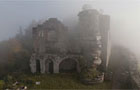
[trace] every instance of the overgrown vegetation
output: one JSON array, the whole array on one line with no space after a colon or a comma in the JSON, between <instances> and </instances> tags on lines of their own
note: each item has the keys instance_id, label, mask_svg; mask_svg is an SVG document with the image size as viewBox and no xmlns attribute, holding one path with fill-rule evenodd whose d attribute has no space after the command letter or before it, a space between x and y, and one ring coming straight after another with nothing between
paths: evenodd
<instances>
[{"instance_id":1,"label":"overgrown vegetation","mask_svg":"<svg viewBox=\"0 0 140 90\"><path fill-rule=\"evenodd\" d=\"M86 68L82 70L80 74L81 78L84 79L89 79L87 80L93 79L100 75L100 72L95 69L97 68Z\"/></svg>"},{"instance_id":2,"label":"overgrown vegetation","mask_svg":"<svg viewBox=\"0 0 140 90\"><path fill-rule=\"evenodd\" d=\"M22 72L27 73L31 72L29 70L29 60L31 55L32 49L32 38L31 29L32 31L31 27L34 25L31 24L23 33L23 30L19 30L19 32L15 37L8 39L10 40L1 41L0 44L0 78L2 78L6 75L11 73L20 72L18 73Z\"/></svg>"}]
</instances>

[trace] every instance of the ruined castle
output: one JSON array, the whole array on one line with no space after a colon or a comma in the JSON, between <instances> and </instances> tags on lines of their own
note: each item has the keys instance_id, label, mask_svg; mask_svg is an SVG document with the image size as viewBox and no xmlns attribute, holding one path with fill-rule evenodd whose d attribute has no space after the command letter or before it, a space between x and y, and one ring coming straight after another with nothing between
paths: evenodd
<instances>
[{"instance_id":1,"label":"ruined castle","mask_svg":"<svg viewBox=\"0 0 140 90\"><path fill-rule=\"evenodd\" d=\"M79 19L78 23L75 29L72 33L62 22L55 18L51 18L36 27L34 27L32 32L33 38L33 52L30 60L30 64L31 72L34 73L38 72L43 73L55 73L66 72L70 72L74 71L79 72L81 71L80 58L84 58L86 62L84 63L88 66L101 66L104 70L107 68L109 59L111 46L110 43L110 33L109 29L110 25L110 16L106 15L105 15L94 9L88 9L81 11L78 15Z\"/></svg>"}]
</instances>

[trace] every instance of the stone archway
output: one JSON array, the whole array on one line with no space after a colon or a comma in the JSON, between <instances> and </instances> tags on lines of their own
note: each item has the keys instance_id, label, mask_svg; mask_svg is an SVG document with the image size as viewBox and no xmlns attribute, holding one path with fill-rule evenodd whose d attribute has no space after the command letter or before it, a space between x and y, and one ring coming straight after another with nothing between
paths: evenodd
<instances>
[{"instance_id":1,"label":"stone archway","mask_svg":"<svg viewBox=\"0 0 140 90\"><path fill-rule=\"evenodd\" d=\"M50 60L48 64L49 66L49 73L54 73L54 64L52 60Z\"/></svg>"},{"instance_id":2,"label":"stone archway","mask_svg":"<svg viewBox=\"0 0 140 90\"><path fill-rule=\"evenodd\" d=\"M65 72L63 73L70 72L77 72L77 66L78 64L76 60L75 59L67 58L63 60L62 60L59 65L59 72L61 73Z\"/></svg>"},{"instance_id":3,"label":"stone archway","mask_svg":"<svg viewBox=\"0 0 140 90\"><path fill-rule=\"evenodd\" d=\"M45 65L46 68L45 69L47 73L54 73L54 64L52 60L46 60Z\"/></svg>"},{"instance_id":4,"label":"stone archway","mask_svg":"<svg viewBox=\"0 0 140 90\"><path fill-rule=\"evenodd\" d=\"M41 72L41 68L40 61L38 58L36 61L36 72L39 73Z\"/></svg>"}]
</instances>

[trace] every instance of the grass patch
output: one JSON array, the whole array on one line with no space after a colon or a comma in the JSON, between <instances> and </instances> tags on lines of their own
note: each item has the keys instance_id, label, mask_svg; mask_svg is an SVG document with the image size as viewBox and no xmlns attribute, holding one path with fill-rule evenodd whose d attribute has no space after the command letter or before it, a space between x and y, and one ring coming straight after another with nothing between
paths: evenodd
<instances>
[{"instance_id":1,"label":"grass patch","mask_svg":"<svg viewBox=\"0 0 140 90\"><path fill-rule=\"evenodd\" d=\"M13 80L7 79L10 80L8 84L7 82L4 86L4 87L8 87L8 86L12 88L10 89L16 90L16 88L23 86L27 86L29 90L30 89L34 89L32 90L37 89L37 90L42 89L94 89L92 90L97 89L111 89L111 82L107 81L109 82L100 83L102 84L89 85L85 85L80 82L78 78L79 78L78 74L72 73L62 73L64 74L60 73L62 74L40 74L36 75L38 74L34 75L22 75L16 76L16 78L13 77ZM16 81L20 82L19 83L19 85L15 86L17 87L10 86ZM0 81L0 85L1 85L0 87L2 88L4 83L3 81ZM39 80L40 84L41 85L36 85L35 82L38 82Z\"/></svg>"},{"instance_id":2,"label":"grass patch","mask_svg":"<svg viewBox=\"0 0 140 90\"><path fill-rule=\"evenodd\" d=\"M34 81L34 83L30 85L26 85L29 86L29 89L111 89L111 83L109 82L105 82L100 84L90 85L85 85L81 83L78 79L77 75L75 74L48 74L44 75L38 75L28 76L24 76L25 81L27 80L25 79ZM42 83L39 85L35 85L35 81L39 81Z\"/></svg>"},{"instance_id":3,"label":"grass patch","mask_svg":"<svg viewBox=\"0 0 140 90\"><path fill-rule=\"evenodd\" d=\"M0 89L3 89L4 83L4 81L2 80L0 80Z\"/></svg>"}]
</instances>

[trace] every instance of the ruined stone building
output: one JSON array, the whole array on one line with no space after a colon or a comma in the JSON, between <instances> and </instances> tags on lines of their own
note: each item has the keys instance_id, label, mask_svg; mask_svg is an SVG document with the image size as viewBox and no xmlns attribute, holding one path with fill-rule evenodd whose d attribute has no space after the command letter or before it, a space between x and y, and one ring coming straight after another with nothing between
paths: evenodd
<instances>
[{"instance_id":1,"label":"ruined stone building","mask_svg":"<svg viewBox=\"0 0 140 90\"><path fill-rule=\"evenodd\" d=\"M87 9L82 11L78 14L79 20L76 30L72 30L76 32L72 35L69 31L69 30L62 22L55 18L51 18L44 22L44 23L33 28L33 41L34 39L33 48L33 52L30 60L30 64L31 72L33 73L37 72L46 73L55 73L64 72L75 71L80 72L81 70L80 59L81 57L85 59L87 61L85 62L87 66L97 65L101 65L105 68L107 67L109 59L110 51L110 45L109 30L110 18L108 15L104 15L96 10L94 9Z\"/></svg>"}]
</instances>

